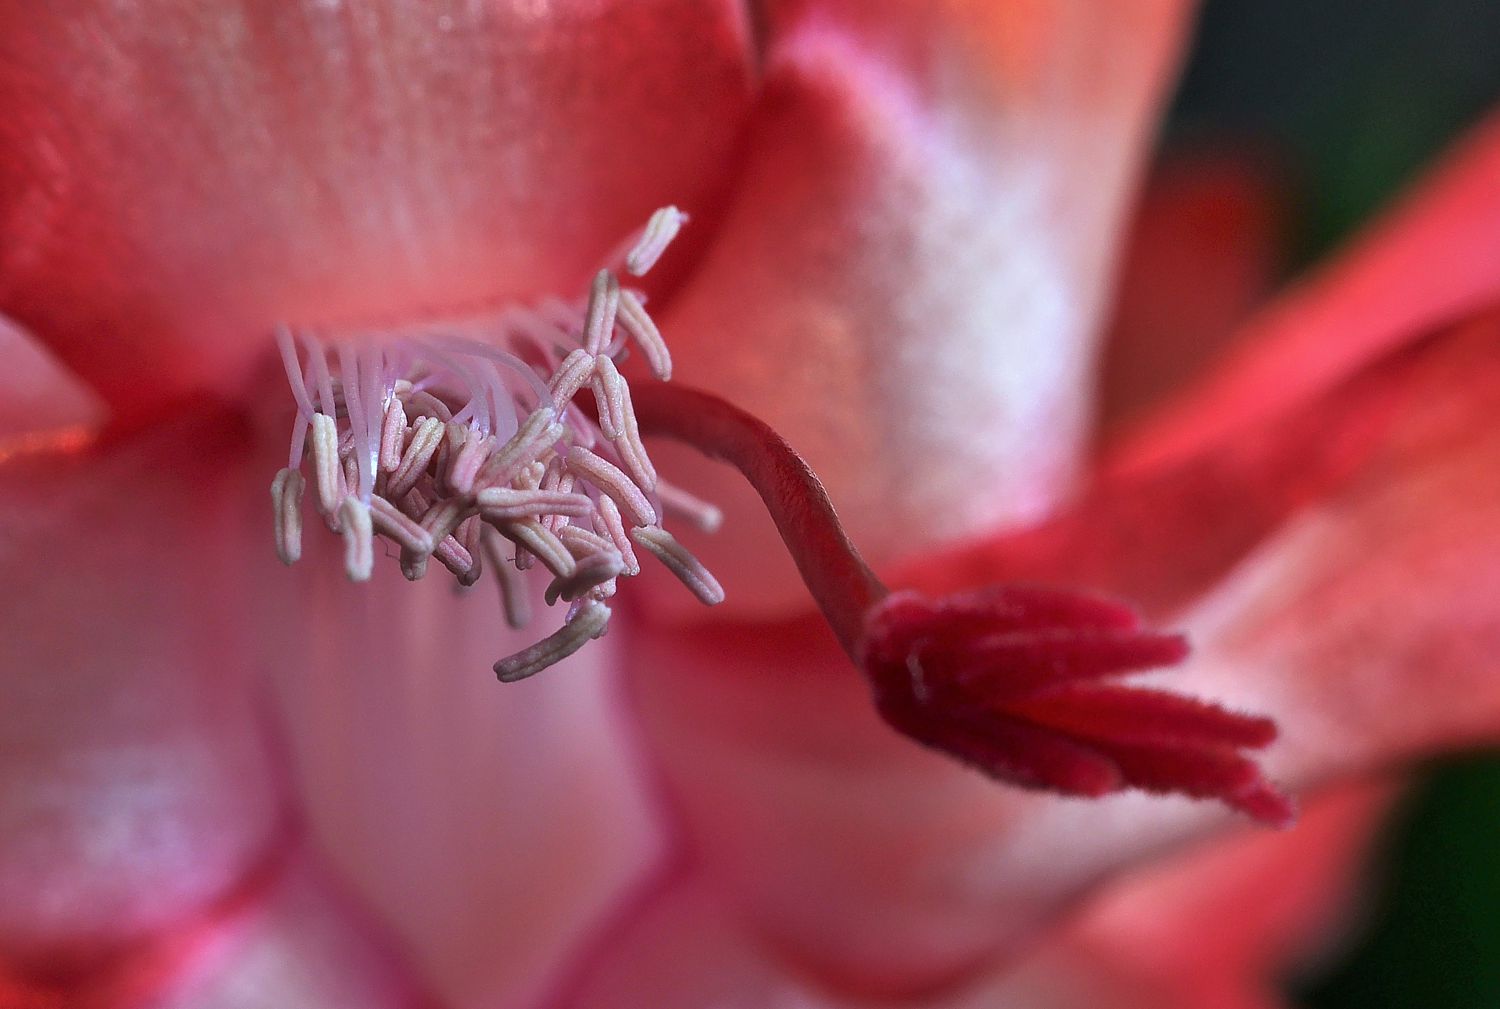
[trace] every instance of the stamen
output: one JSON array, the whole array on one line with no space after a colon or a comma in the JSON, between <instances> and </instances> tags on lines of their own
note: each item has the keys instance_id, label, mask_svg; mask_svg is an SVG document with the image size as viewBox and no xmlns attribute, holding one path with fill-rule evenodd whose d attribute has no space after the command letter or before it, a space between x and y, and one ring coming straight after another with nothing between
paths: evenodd
<instances>
[{"instance_id":1,"label":"stamen","mask_svg":"<svg viewBox=\"0 0 1500 1009\"><path fill-rule=\"evenodd\" d=\"M589 380L594 372L596 356L581 348L572 351L564 360L553 379L551 390L554 400L559 403L568 403Z\"/></svg>"},{"instance_id":2,"label":"stamen","mask_svg":"<svg viewBox=\"0 0 1500 1009\"><path fill-rule=\"evenodd\" d=\"M598 356L603 352L613 331L620 299L620 289L617 279L608 270L601 270L596 276L592 288L585 317L584 348L591 355Z\"/></svg>"},{"instance_id":3,"label":"stamen","mask_svg":"<svg viewBox=\"0 0 1500 1009\"><path fill-rule=\"evenodd\" d=\"M600 357L596 359L595 372L591 384L595 397L600 428L605 437L612 441L620 436L624 423L623 389L626 383L609 357Z\"/></svg>"},{"instance_id":4,"label":"stamen","mask_svg":"<svg viewBox=\"0 0 1500 1009\"><path fill-rule=\"evenodd\" d=\"M571 554L557 536L535 519L520 519L494 525L498 532L528 550L557 577L566 577L572 574L575 568L575 562Z\"/></svg>"},{"instance_id":5,"label":"stamen","mask_svg":"<svg viewBox=\"0 0 1500 1009\"><path fill-rule=\"evenodd\" d=\"M666 206L655 211L649 220L639 240L626 256L625 265L628 272L637 277L642 276L652 268L689 218L674 206Z\"/></svg>"},{"instance_id":6,"label":"stamen","mask_svg":"<svg viewBox=\"0 0 1500 1009\"><path fill-rule=\"evenodd\" d=\"M551 635L521 652L495 663L494 670L501 682L515 682L533 675L575 653L588 641L602 636L606 629L611 613L608 607L597 601L587 598L569 621Z\"/></svg>"},{"instance_id":7,"label":"stamen","mask_svg":"<svg viewBox=\"0 0 1500 1009\"><path fill-rule=\"evenodd\" d=\"M524 629L530 623L530 607L523 574L505 559L499 545L500 535L487 526L481 526L481 545L489 560L490 568L495 572L500 594L502 611L509 627L516 630Z\"/></svg>"},{"instance_id":8,"label":"stamen","mask_svg":"<svg viewBox=\"0 0 1500 1009\"><path fill-rule=\"evenodd\" d=\"M621 554L614 544L604 536L575 525L564 526L558 533L559 538L570 551L576 559L581 560L596 553L611 554Z\"/></svg>"},{"instance_id":9,"label":"stamen","mask_svg":"<svg viewBox=\"0 0 1500 1009\"><path fill-rule=\"evenodd\" d=\"M493 436L471 432L449 468L447 476L447 484L458 494L466 495L472 492L479 467L485 463L494 451L495 443Z\"/></svg>"},{"instance_id":10,"label":"stamen","mask_svg":"<svg viewBox=\"0 0 1500 1009\"><path fill-rule=\"evenodd\" d=\"M420 519L420 525L430 535L433 542L440 545L444 538L452 534L459 524L473 512L472 506L467 500L457 497L452 497L437 500Z\"/></svg>"},{"instance_id":11,"label":"stamen","mask_svg":"<svg viewBox=\"0 0 1500 1009\"><path fill-rule=\"evenodd\" d=\"M595 520L596 530L608 538L616 549L621 553L626 565L625 574L631 577L638 575L641 569L633 549L633 545L617 505L606 495L600 495Z\"/></svg>"},{"instance_id":12,"label":"stamen","mask_svg":"<svg viewBox=\"0 0 1500 1009\"><path fill-rule=\"evenodd\" d=\"M565 427L554 420L555 412L549 408L542 408L532 413L512 438L491 457L479 471L474 482L479 487L497 486L510 482L522 467L536 460L538 456L552 447L565 433Z\"/></svg>"},{"instance_id":13,"label":"stamen","mask_svg":"<svg viewBox=\"0 0 1500 1009\"><path fill-rule=\"evenodd\" d=\"M665 482L659 482L655 489L666 515L678 517L690 522L702 532L711 534L717 532L722 525L723 513L719 508L672 484Z\"/></svg>"},{"instance_id":14,"label":"stamen","mask_svg":"<svg viewBox=\"0 0 1500 1009\"><path fill-rule=\"evenodd\" d=\"M701 562L667 531L658 527L643 527L630 530L630 537L639 545L655 556L705 605L716 605L724 600L725 594L720 584Z\"/></svg>"},{"instance_id":15,"label":"stamen","mask_svg":"<svg viewBox=\"0 0 1500 1009\"><path fill-rule=\"evenodd\" d=\"M382 496L373 496L370 507L372 525L375 531L389 538L404 550L416 554L426 555L432 553L434 546L431 534L418 522L401 511Z\"/></svg>"},{"instance_id":16,"label":"stamen","mask_svg":"<svg viewBox=\"0 0 1500 1009\"><path fill-rule=\"evenodd\" d=\"M461 523L453 536L470 558L469 566L461 572L455 572L460 586L467 588L477 583L483 573L483 553L481 549L481 537L484 526L477 515L471 515Z\"/></svg>"},{"instance_id":17,"label":"stamen","mask_svg":"<svg viewBox=\"0 0 1500 1009\"><path fill-rule=\"evenodd\" d=\"M637 526L655 525L657 518L655 510L638 486L617 467L590 451L575 445L567 454L568 466L578 475L596 486L615 501L624 516Z\"/></svg>"},{"instance_id":18,"label":"stamen","mask_svg":"<svg viewBox=\"0 0 1500 1009\"><path fill-rule=\"evenodd\" d=\"M546 600L570 602L566 627L505 668L529 674L602 633L619 580L641 571L630 525L642 527L652 549L706 599L722 595L715 582L658 524L657 509L649 495L658 477L640 435L628 384L613 360L633 340L657 376L670 374L670 356L637 291L625 292L608 269L596 275L587 298L571 303L549 298L533 309L518 305L487 319L411 327L383 342L359 336L326 344L315 335L279 330L276 340L297 408L288 468L278 474L272 486L278 556L290 564L301 554L299 502L308 481L300 474L304 451L311 454L318 510L345 541L345 568L356 581L371 577L376 534L398 547L400 569L409 580L424 577L434 557L465 587L479 580L486 565L495 572L507 621L517 627L527 622L529 597L521 574L539 562L553 575ZM670 208L655 217L632 255L637 268L649 267L685 218ZM579 408L579 396L599 405L598 420ZM513 552L498 547L502 536L514 544Z\"/></svg>"},{"instance_id":19,"label":"stamen","mask_svg":"<svg viewBox=\"0 0 1500 1009\"><path fill-rule=\"evenodd\" d=\"M387 405L382 424L379 462L381 471L389 474L397 470L402 460L404 438L407 428L407 419L403 405L399 398L393 397Z\"/></svg>"},{"instance_id":20,"label":"stamen","mask_svg":"<svg viewBox=\"0 0 1500 1009\"><path fill-rule=\"evenodd\" d=\"M624 564L619 554L611 549L606 553L602 552L589 554L579 560L573 573L565 578L557 578L547 587L544 598L549 607L559 599L570 602L575 601L597 586L611 580L623 572Z\"/></svg>"},{"instance_id":21,"label":"stamen","mask_svg":"<svg viewBox=\"0 0 1500 1009\"><path fill-rule=\"evenodd\" d=\"M392 497L404 497L423 475L436 454L445 434L445 423L436 417L421 417L412 430L410 441L399 464L387 481L387 494Z\"/></svg>"},{"instance_id":22,"label":"stamen","mask_svg":"<svg viewBox=\"0 0 1500 1009\"><path fill-rule=\"evenodd\" d=\"M633 291L622 288L617 319L622 329L635 340L654 376L660 381L669 381L672 373L672 362L669 350L659 330L646 311L641 301Z\"/></svg>"},{"instance_id":23,"label":"stamen","mask_svg":"<svg viewBox=\"0 0 1500 1009\"><path fill-rule=\"evenodd\" d=\"M285 565L295 564L301 557L302 522L300 509L306 482L299 470L288 468L278 471L271 488L275 522L275 538L278 556Z\"/></svg>"},{"instance_id":24,"label":"stamen","mask_svg":"<svg viewBox=\"0 0 1500 1009\"><path fill-rule=\"evenodd\" d=\"M339 508L339 513L345 545L345 565L348 576L352 581L359 582L367 581L371 576L373 568L373 537L372 520L369 506L351 494L344 499Z\"/></svg>"},{"instance_id":25,"label":"stamen","mask_svg":"<svg viewBox=\"0 0 1500 1009\"><path fill-rule=\"evenodd\" d=\"M585 495L557 490L550 491L494 487L477 491L475 501L483 517L488 521L500 522L526 518L540 519L544 515L552 514L583 518L593 512L594 502Z\"/></svg>"},{"instance_id":26,"label":"stamen","mask_svg":"<svg viewBox=\"0 0 1500 1009\"><path fill-rule=\"evenodd\" d=\"M319 511L326 516L335 515L342 499L340 484L341 478L337 428L333 417L326 413L318 413L313 416L310 434Z\"/></svg>"},{"instance_id":27,"label":"stamen","mask_svg":"<svg viewBox=\"0 0 1500 1009\"><path fill-rule=\"evenodd\" d=\"M621 432L619 437L612 442L626 469L639 486L648 492L655 490L658 480L657 473L641 438L628 384L622 380L620 386L620 398Z\"/></svg>"},{"instance_id":28,"label":"stamen","mask_svg":"<svg viewBox=\"0 0 1500 1009\"><path fill-rule=\"evenodd\" d=\"M475 564L474 558L458 539L450 534L442 539L437 545L432 554L451 573L458 579L461 585L473 584L464 580Z\"/></svg>"}]
</instances>

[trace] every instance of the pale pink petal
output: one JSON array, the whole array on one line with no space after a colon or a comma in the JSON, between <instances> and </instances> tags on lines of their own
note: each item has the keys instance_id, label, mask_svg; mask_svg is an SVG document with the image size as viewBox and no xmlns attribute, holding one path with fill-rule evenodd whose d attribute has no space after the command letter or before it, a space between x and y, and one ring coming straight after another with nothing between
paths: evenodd
<instances>
[{"instance_id":1,"label":"pale pink petal","mask_svg":"<svg viewBox=\"0 0 1500 1009\"><path fill-rule=\"evenodd\" d=\"M233 428L215 423L190 439L181 427L115 448L59 457L18 457L5 466L0 564L7 585L0 620L4 719L0 723L0 959L13 962L85 959L173 925L226 892L287 831L288 797L257 723L257 668L249 657L252 629L243 619L244 585L235 579L242 544L231 519L241 502L211 460L244 444Z\"/></svg>"},{"instance_id":2,"label":"pale pink petal","mask_svg":"<svg viewBox=\"0 0 1500 1009\"><path fill-rule=\"evenodd\" d=\"M659 205L676 202L707 222L727 180L751 92L751 46L744 11L732 0L641 0L628 3L552 3L523 0L439 6L407 0L360 3L167 2L146 8L91 1L64 7L11 6L0 19L0 309L9 312L120 409L147 415L185 388L235 392L277 321L375 323L540 294L573 295L604 255Z\"/></svg>"},{"instance_id":3,"label":"pale pink petal","mask_svg":"<svg viewBox=\"0 0 1500 1009\"><path fill-rule=\"evenodd\" d=\"M1315 802L1296 832L1248 831L1107 886L1060 927L1018 957L1004 957L977 965L973 971L902 995L878 988L873 975L832 978L809 972L804 950L782 944L739 915L706 878L680 868L640 891L584 951L552 1004L560 1009L751 1007L774 1009L867 1009L895 1004L937 1009L1269 1009L1284 1004L1275 989L1287 969L1306 965L1308 953L1322 952L1341 932L1358 863L1389 800L1390 788L1364 785L1334 793Z\"/></svg>"},{"instance_id":4,"label":"pale pink petal","mask_svg":"<svg viewBox=\"0 0 1500 1009\"><path fill-rule=\"evenodd\" d=\"M285 868L263 895L226 924L162 992L142 1004L142 1009L337 1009L437 1009L442 1003L418 987L404 969L406 961L367 919L367 914L329 883L326 872L303 856Z\"/></svg>"},{"instance_id":5,"label":"pale pink petal","mask_svg":"<svg viewBox=\"0 0 1500 1009\"><path fill-rule=\"evenodd\" d=\"M520 632L506 627L496 586L486 577L465 593L434 573L415 585L402 579L394 557L378 557L375 577L367 585L350 585L341 568L339 539L310 528L305 558L289 573L267 551L261 585L289 596L270 623L282 629L270 647L296 659L278 663L275 676L312 830L342 874L406 942L440 990L456 1007L510 1005L545 981L561 956L650 859L658 840L611 676L624 633L614 631L525 683L499 683L490 666L559 626L562 613L541 603L542 576L533 585L533 626Z\"/></svg>"},{"instance_id":6,"label":"pale pink petal","mask_svg":"<svg viewBox=\"0 0 1500 1009\"><path fill-rule=\"evenodd\" d=\"M661 319L679 379L708 387L766 419L792 442L821 474L858 541L881 561L995 525L1039 516L1071 485L1087 433L1096 330L1117 227L1144 137L1174 55L1180 3L1150 0L1112 6L885 2L773 5L764 100L752 129L743 180L706 258ZM689 544L725 582L731 607L784 606L796 598L791 576L765 522L734 479L704 469L702 478L678 481L727 509L724 538L693 537Z\"/></svg>"},{"instance_id":7,"label":"pale pink petal","mask_svg":"<svg viewBox=\"0 0 1500 1009\"><path fill-rule=\"evenodd\" d=\"M26 332L0 315L0 459L16 453L81 446L103 423L107 413L97 395L64 367Z\"/></svg>"},{"instance_id":8,"label":"pale pink petal","mask_svg":"<svg viewBox=\"0 0 1500 1009\"><path fill-rule=\"evenodd\" d=\"M603 674L612 650L608 638L529 685L497 684L489 665L530 638L503 628L498 597L487 582L458 597L451 584L408 585L385 556L370 585L352 586L342 572L340 539L310 521L303 560L289 571L275 557L267 476L284 456L283 434L258 438L241 421L201 411L167 426L68 457L17 457L6 464L3 564L11 591L3 611L5 709L0 798L0 979L64 973L85 984L125 956L144 958L168 936L220 932L193 924L241 891L266 860L308 834L390 937L452 1005L476 1006L520 998L546 977L563 951L647 858L655 841ZM287 911L270 907L212 970L197 950L162 967L168 982L191 969L217 998L251 998L253 977L321 1009L349 1004L342 992L390 991L386 975L342 976L366 961L365 925L319 908L321 883L286 883ZM297 965L295 949L326 941L329 953ZM537 636L561 616L538 605ZM247 915L280 884L246 897ZM276 745L290 737L292 768Z\"/></svg>"},{"instance_id":9,"label":"pale pink petal","mask_svg":"<svg viewBox=\"0 0 1500 1009\"><path fill-rule=\"evenodd\" d=\"M1367 855L1389 808L1394 791L1389 785L1364 783L1337 789L1311 800L1295 830L1280 832L1246 830L1191 850L1158 866L1148 866L1101 890L1050 944L1112 968L1119 976L1139 979L1176 996L1170 1003L1214 1008L1234 990L1266 990L1291 972L1310 968L1345 941L1363 910L1357 897Z\"/></svg>"}]
</instances>

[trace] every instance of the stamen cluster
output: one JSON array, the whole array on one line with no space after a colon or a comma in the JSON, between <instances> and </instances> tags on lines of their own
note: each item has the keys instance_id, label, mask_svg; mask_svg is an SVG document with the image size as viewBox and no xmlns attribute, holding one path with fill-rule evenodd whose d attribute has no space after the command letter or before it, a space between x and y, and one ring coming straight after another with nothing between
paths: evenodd
<instances>
[{"instance_id":1,"label":"stamen cluster","mask_svg":"<svg viewBox=\"0 0 1500 1009\"><path fill-rule=\"evenodd\" d=\"M300 559L304 456L310 455L315 508L329 529L344 536L346 573L357 582L371 577L376 536L395 546L404 576L421 579L434 558L464 586L475 584L487 562L497 578L507 622L518 629L530 621L524 573L539 565L552 575L544 596L546 604L569 603L562 628L494 666L502 681L520 680L548 667L606 632L618 579L640 573L638 550L655 556L707 605L723 600L716 579L660 523L667 509L710 531L720 523L718 510L661 481L641 439L628 383L617 367L633 346L657 380L671 377L671 356L638 291L622 287L612 270L597 273L586 301L570 304L552 298L534 308L512 308L491 319L431 325L380 336L344 334L330 345L316 334L281 330L277 338L297 407L289 462L272 483L278 554L286 564ZM623 260L635 277L648 272L685 219L674 207L659 209ZM593 395L594 417L573 402L587 390Z\"/></svg>"}]
</instances>

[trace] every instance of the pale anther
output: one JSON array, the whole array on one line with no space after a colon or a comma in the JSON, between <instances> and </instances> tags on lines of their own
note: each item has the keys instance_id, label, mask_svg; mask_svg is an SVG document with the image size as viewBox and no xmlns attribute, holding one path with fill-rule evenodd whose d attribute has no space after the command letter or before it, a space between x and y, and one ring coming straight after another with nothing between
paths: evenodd
<instances>
[{"instance_id":1,"label":"pale anther","mask_svg":"<svg viewBox=\"0 0 1500 1009\"><path fill-rule=\"evenodd\" d=\"M615 502L605 494L600 496L595 519L596 531L607 537L621 554L626 564L624 574L633 577L640 573L640 566L633 549L633 542L630 538L622 516Z\"/></svg>"},{"instance_id":2,"label":"pale anther","mask_svg":"<svg viewBox=\"0 0 1500 1009\"><path fill-rule=\"evenodd\" d=\"M614 500L623 514L632 524L640 526L656 524L657 518L654 508L637 485L620 469L587 449L575 446L567 453L568 465L576 474L594 485Z\"/></svg>"},{"instance_id":3,"label":"pale anther","mask_svg":"<svg viewBox=\"0 0 1500 1009\"><path fill-rule=\"evenodd\" d=\"M559 599L572 603L597 586L616 577L623 572L624 564L618 553L612 550L607 553L593 553L579 560L573 573L565 578L557 578L547 587L544 598L550 606Z\"/></svg>"},{"instance_id":4,"label":"pale anther","mask_svg":"<svg viewBox=\"0 0 1500 1009\"><path fill-rule=\"evenodd\" d=\"M271 488L275 526L275 539L278 556L283 563L289 565L296 563L301 555L302 522L300 510L306 482L299 469L284 468L277 473Z\"/></svg>"},{"instance_id":5,"label":"pale anther","mask_svg":"<svg viewBox=\"0 0 1500 1009\"><path fill-rule=\"evenodd\" d=\"M502 521L524 518L539 518L549 513L582 518L592 513L594 504L586 495L561 491L550 491L495 487L482 489L475 494L475 502L484 518L494 521Z\"/></svg>"},{"instance_id":6,"label":"pale anther","mask_svg":"<svg viewBox=\"0 0 1500 1009\"><path fill-rule=\"evenodd\" d=\"M512 682L529 677L573 654L589 641L600 636L605 632L610 616L610 609L599 601L587 600L579 609L572 619L548 637L526 649L495 664L494 669L499 679L505 682Z\"/></svg>"},{"instance_id":7,"label":"pale anther","mask_svg":"<svg viewBox=\"0 0 1500 1009\"><path fill-rule=\"evenodd\" d=\"M544 407L530 414L514 436L491 457L479 471L474 484L481 487L496 486L508 483L524 468L559 440L565 432L564 424L556 423L553 409Z\"/></svg>"},{"instance_id":8,"label":"pale anther","mask_svg":"<svg viewBox=\"0 0 1500 1009\"><path fill-rule=\"evenodd\" d=\"M392 397L386 408L382 421L379 462L381 471L389 474L397 469L402 460L407 423L404 407L399 398Z\"/></svg>"},{"instance_id":9,"label":"pale anther","mask_svg":"<svg viewBox=\"0 0 1500 1009\"><path fill-rule=\"evenodd\" d=\"M559 403L569 402L592 376L595 366L595 356L582 348L571 351L560 366L550 388L555 401Z\"/></svg>"},{"instance_id":10,"label":"pale anther","mask_svg":"<svg viewBox=\"0 0 1500 1009\"><path fill-rule=\"evenodd\" d=\"M667 206L654 211L640 238L625 258L625 267L633 276L642 276L651 269L688 219L676 206Z\"/></svg>"},{"instance_id":11,"label":"pale anther","mask_svg":"<svg viewBox=\"0 0 1500 1009\"><path fill-rule=\"evenodd\" d=\"M558 532L559 537L576 559L581 560L596 553L621 554L614 543L599 533L590 531L576 525L568 525Z\"/></svg>"},{"instance_id":12,"label":"pale anther","mask_svg":"<svg viewBox=\"0 0 1500 1009\"><path fill-rule=\"evenodd\" d=\"M565 577L571 574L576 566L572 555L557 536L535 519L527 518L496 524L495 528L504 536L527 550L556 576Z\"/></svg>"},{"instance_id":13,"label":"pale anther","mask_svg":"<svg viewBox=\"0 0 1500 1009\"><path fill-rule=\"evenodd\" d=\"M723 589L707 568L668 532L658 527L646 527L631 530L630 534L636 543L658 558L698 599L707 605L714 605L723 601L724 597Z\"/></svg>"},{"instance_id":14,"label":"pale anther","mask_svg":"<svg viewBox=\"0 0 1500 1009\"><path fill-rule=\"evenodd\" d=\"M624 423L623 415L624 401L622 390L626 383L609 357L600 357L590 384L595 396L599 427L606 438L612 441L620 436Z\"/></svg>"},{"instance_id":15,"label":"pale anther","mask_svg":"<svg viewBox=\"0 0 1500 1009\"><path fill-rule=\"evenodd\" d=\"M345 498L338 509L345 545L345 565L348 576L352 581L361 582L369 579L373 569L373 534L372 521L369 507L352 495Z\"/></svg>"},{"instance_id":16,"label":"pale anther","mask_svg":"<svg viewBox=\"0 0 1500 1009\"><path fill-rule=\"evenodd\" d=\"M584 348L591 355L600 355L608 344L614 327L620 298L620 288L614 276L606 270L601 270L596 276L592 287L585 317Z\"/></svg>"},{"instance_id":17,"label":"pale anther","mask_svg":"<svg viewBox=\"0 0 1500 1009\"><path fill-rule=\"evenodd\" d=\"M512 564L507 562L500 545L501 538L492 528L481 527L481 545L488 558L490 568L494 571L500 594L502 610L508 626L517 630L525 628L530 623L530 604L524 575Z\"/></svg>"},{"instance_id":18,"label":"pale anther","mask_svg":"<svg viewBox=\"0 0 1500 1009\"><path fill-rule=\"evenodd\" d=\"M723 513L718 507L695 496L683 489L666 482L659 482L655 489L666 514L683 518L691 523L702 532L711 533L717 532L723 522Z\"/></svg>"},{"instance_id":19,"label":"pale anther","mask_svg":"<svg viewBox=\"0 0 1500 1009\"><path fill-rule=\"evenodd\" d=\"M387 480L386 492L389 497L401 497L413 488L425 472L443 439L445 422L435 417L423 417L417 421L409 443L399 465Z\"/></svg>"},{"instance_id":20,"label":"pale anther","mask_svg":"<svg viewBox=\"0 0 1500 1009\"><path fill-rule=\"evenodd\" d=\"M326 515L336 515L341 499L341 463L338 452L338 435L334 418L325 413L317 413L312 420L310 437L319 510Z\"/></svg>"},{"instance_id":21,"label":"pale anther","mask_svg":"<svg viewBox=\"0 0 1500 1009\"><path fill-rule=\"evenodd\" d=\"M672 373L672 362L669 350L658 328L635 293L627 289L621 291L617 320L621 328L633 338L640 347L648 365L654 376L661 381L669 381Z\"/></svg>"},{"instance_id":22,"label":"pale anther","mask_svg":"<svg viewBox=\"0 0 1500 1009\"><path fill-rule=\"evenodd\" d=\"M383 497L377 495L372 497L370 508L372 525L375 531L390 539L403 549L418 554L430 554L434 546L431 534L417 522Z\"/></svg>"}]
</instances>

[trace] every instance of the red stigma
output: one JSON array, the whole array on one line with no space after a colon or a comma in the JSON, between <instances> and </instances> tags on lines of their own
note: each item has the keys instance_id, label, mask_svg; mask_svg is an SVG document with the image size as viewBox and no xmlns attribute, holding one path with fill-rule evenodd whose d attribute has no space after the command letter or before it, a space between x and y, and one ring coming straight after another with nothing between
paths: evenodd
<instances>
[{"instance_id":1,"label":"red stigma","mask_svg":"<svg viewBox=\"0 0 1500 1009\"><path fill-rule=\"evenodd\" d=\"M892 594L869 612L860 663L871 683L877 707L887 722L912 739L956 757L996 779L1024 787L1095 797L1128 788L1217 799L1264 823L1286 827L1295 816L1291 802L1272 788L1240 750L1263 748L1277 737L1269 719L1234 713L1212 704L1160 690L1119 685L1120 676L1181 663L1189 651L1182 636L1145 631L1133 611L1116 603L1076 593L1043 588L1004 586L929 600L909 591Z\"/></svg>"}]
</instances>

